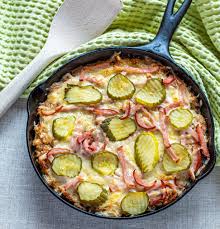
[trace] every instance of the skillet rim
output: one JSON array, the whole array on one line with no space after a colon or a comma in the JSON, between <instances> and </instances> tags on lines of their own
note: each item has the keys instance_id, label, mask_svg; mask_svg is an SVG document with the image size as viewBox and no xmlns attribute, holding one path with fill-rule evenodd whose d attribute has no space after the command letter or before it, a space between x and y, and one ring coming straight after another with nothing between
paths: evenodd
<instances>
[{"instance_id":1,"label":"skillet rim","mask_svg":"<svg viewBox=\"0 0 220 229\"><path fill-rule=\"evenodd\" d=\"M28 98L27 103L27 111L28 115L26 129L26 141L29 155L30 159L35 171L42 182L51 193L65 204L78 211L84 213L88 215L93 216L104 219L113 219L122 220L139 218L149 216L157 213L171 206L177 202L185 196L198 182L209 174L213 169L215 165L216 161L216 150L214 142L215 136L215 129L214 124L213 117L209 103L206 96L200 87L195 81L190 73L185 69L179 65L171 58L156 52L141 47L126 47L120 46L118 47L114 47L102 48L90 51L73 58L72 58L57 69L48 79L41 83L32 90ZM208 114L211 128L209 137L211 138L209 146L209 151L211 152L212 160L210 156L210 160L206 166L207 170L196 179L180 196L170 203L155 210L143 213L144 214L134 216L112 217L97 214L92 212L86 211L77 207L65 198L60 195L51 187L49 185L43 177L41 173L32 156L33 153L31 148L34 147L30 143L30 132L33 131L30 127L31 125L31 116L35 114L36 118L36 107L34 112L31 112L30 107L35 92L40 89L46 96L46 91L51 85L47 86L50 82L51 79L56 78L57 74L64 69L69 65L84 57L85 58L91 55L96 54L103 53L106 52L129 52L124 55L130 56L128 54L139 56L145 56L149 55L153 59L159 59L159 62L166 62L170 65L173 65L181 72L186 76L194 83L193 87L196 86L199 92L201 98L204 103L207 110L208 110ZM84 65L97 61L102 59L100 58L94 58L97 60L89 61L84 61ZM103 59L108 59L112 55L106 55ZM55 80L56 83L60 80ZM151 56L157 56L155 58ZM63 74L62 76L57 78L62 78ZM39 105L40 100L37 104ZM204 116L207 117L207 115Z\"/></svg>"}]
</instances>

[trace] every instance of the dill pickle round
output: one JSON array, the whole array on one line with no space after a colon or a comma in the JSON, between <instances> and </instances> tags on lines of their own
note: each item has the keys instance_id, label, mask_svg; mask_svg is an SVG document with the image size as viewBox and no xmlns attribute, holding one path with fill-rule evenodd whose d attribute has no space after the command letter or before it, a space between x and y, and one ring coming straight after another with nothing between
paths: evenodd
<instances>
[{"instance_id":1,"label":"dill pickle round","mask_svg":"<svg viewBox=\"0 0 220 229\"><path fill-rule=\"evenodd\" d=\"M176 173L181 171L186 170L190 167L191 163L191 157L187 149L182 145L178 143L173 143L171 146L175 153L179 158L179 160L178 162L174 162L169 156L167 153L164 154L162 163L164 170L168 173Z\"/></svg>"},{"instance_id":2,"label":"dill pickle round","mask_svg":"<svg viewBox=\"0 0 220 229\"><path fill-rule=\"evenodd\" d=\"M97 207L98 206L106 201L108 197L108 193L107 190L103 189L104 188L100 185L95 183L86 182L82 182L78 187L77 190L80 200L83 204L88 205L93 207Z\"/></svg>"},{"instance_id":3,"label":"dill pickle round","mask_svg":"<svg viewBox=\"0 0 220 229\"><path fill-rule=\"evenodd\" d=\"M73 129L74 131L74 127L75 117L73 116L65 116L67 117L62 117L58 118L53 121L52 129L53 135L54 137L60 140L66 139L68 136L72 135Z\"/></svg>"},{"instance_id":4,"label":"dill pickle round","mask_svg":"<svg viewBox=\"0 0 220 229\"><path fill-rule=\"evenodd\" d=\"M147 210L149 202L149 198L147 194L144 192L129 192L122 200L121 204L121 208L124 214L125 213L127 215L136 215L144 213Z\"/></svg>"},{"instance_id":5,"label":"dill pickle round","mask_svg":"<svg viewBox=\"0 0 220 229\"><path fill-rule=\"evenodd\" d=\"M89 85L87 86L70 85L66 88L65 93L64 99L67 103L74 104L95 104L99 103L102 99L102 95L99 91L99 90L94 87Z\"/></svg>"},{"instance_id":6,"label":"dill pickle round","mask_svg":"<svg viewBox=\"0 0 220 229\"><path fill-rule=\"evenodd\" d=\"M154 167L155 167L159 160L159 145L158 141L156 137L153 133L149 132L142 132L137 138L135 142L135 160L138 166L142 172L148 172L152 171Z\"/></svg>"},{"instance_id":7,"label":"dill pickle round","mask_svg":"<svg viewBox=\"0 0 220 229\"><path fill-rule=\"evenodd\" d=\"M106 151L101 152L97 153L92 156L92 166L94 170L95 170L102 175L110 175L114 174L114 173L118 166L118 157L114 154L110 152Z\"/></svg>"},{"instance_id":8,"label":"dill pickle round","mask_svg":"<svg viewBox=\"0 0 220 229\"><path fill-rule=\"evenodd\" d=\"M136 125L133 119L129 118L122 120L118 117L113 117L115 118L110 118L106 119L102 122L101 127L111 141L120 141L125 139L132 135L136 130Z\"/></svg>"},{"instance_id":9,"label":"dill pickle round","mask_svg":"<svg viewBox=\"0 0 220 229\"><path fill-rule=\"evenodd\" d=\"M166 96L166 90L164 85L163 85L161 80L157 78L153 78L148 80L143 88L138 91L135 97L136 102L143 105L148 107L151 108L155 107L160 104L165 100Z\"/></svg>"},{"instance_id":10,"label":"dill pickle round","mask_svg":"<svg viewBox=\"0 0 220 229\"><path fill-rule=\"evenodd\" d=\"M188 109L182 108L178 108L176 109L171 111L169 115L170 122L172 125L174 127L179 130L187 129L191 124L193 120L193 116L190 110Z\"/></svg>"},{"instance_id":11,"label":"dill pickle round","mask_svg":"<svg viewBox=\"0 0 220 229\"><path fill-rule=\"evenodd\" d=\"M107 93L110 98L117 100L131 99L135 91L135 87L133 83L125 76L121 74L118 74L114 76L109 80L107 88Z\"/></svg>"},{"instance_id":12,"label":"dill pickle round","mask_svg":"<svg viewBox=\"0 0 220 229\"><path fill-rule=\"evenodd\" d=\"M52 169L56 175L61 176L65 176L70 177L72 178L76 176L80 173L82 165L82 161L81 158L74 154L64 154L66 155L62 155L55 157L55 158L52 162Z\"/></svg>"}]
</instances>

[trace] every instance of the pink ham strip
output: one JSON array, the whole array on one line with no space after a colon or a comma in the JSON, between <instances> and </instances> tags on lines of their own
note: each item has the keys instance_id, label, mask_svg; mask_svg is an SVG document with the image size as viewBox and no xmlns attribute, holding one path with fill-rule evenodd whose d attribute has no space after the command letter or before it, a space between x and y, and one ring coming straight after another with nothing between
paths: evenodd
<instances>
[{"instance_id":1,"label":"pink ham strip","mask_svg":"<svg viewBox=\"0 0 220 229\"><path fill-rule=\"evenodd\" d=\"M81 110L90 111L96 114L97 115L101 115L106 116L111 115L115 115L119 114L119 111L113 110L114 109L97 108L91 106L85 107L81 106L70 105L66 106L59 106L54 109L55 110L46 111L40 110L41 114L47 116L52 115L59 112L71 112L77 110Z\"/></svg>"},{"instance_id":2,"label":"pink ham strip","mask_svg":"<svg viewBox=\"0 0 220 229\"><path fill-rule=\"evenodd\" d=\"M168 137L167 128L165 122L166 115L165 117L164 111L162 108L160 111L159 109L159 113L160 125L161 131L163 138L164 144L166 148L169 148L171 144L170 143Z\"/></svg>"},{"instance_id":3,"label":"pink ham strip","mask_svg":"<svg viewBox=\"0 0 220 229\"><path fill-rule=\"evenodd\" d=\"M98 142L94 141L93 137L89 138L87 138L84 140L82 144L86 152L90 154L96 153L98 150Z\"/></svg>"},{"instance_id":4,"label":"pink ham strip","mask_svg":"<svg viewBox=\"0 0 220 229\"><path fill-rule=\"evenodd\" d=\"M83 67L80 73L80 79L78 80L82 81L90 79L88 78L90 77L86 77L85 73L88 71L97 70L95 69L102 68L106 68L110 66L110 62L105 62L103 63L99 63L94 65L88 66Z\"/></svg>"},{"instance_id":5,"label":"pink ham strip","mask_svg":"<svg viewBox=\"0 0 220 229\"><path fill-rule=\"evenodd\" d=\"M199 142L199 138L197 132L191 128L190 127L187 131L192 137L195 141L197 144Z\"/></svg>"},{"instance_id":6,"label":"pink ham strip","mask_svg":"<svg viewBox=\"0 0 220 229\"><path fill-rule=\"evenodd\" d=\"M171 146L170 142L169 142L167 130L166 123L166 117L164 113L164 110L162 109L159 110L160 126L162 135L165 147L166 147L166 150L168 154L173 161L178 162L179 158L172 149Z\"/></svg>"},{"instance_id":7,"label":"pink ham strip","mask_svg":"<svg viewBox=\"0 0 220 229\"><path fill-rule=\"evenodd\" d=\"M87 131L85 132L77 138L77 142L80 144L87 138L93 137L92 136L92 129L91 131Z\"/></svg>"},{"instance_id":8,"label":"pink ham strip","mask_svg":"<svg viewBox=\"0 0 220 229\"><path fill-rule=\"evenodd\" d=\"M81 176L78 176L76 177L65 184L61 186L66 190L70 188L74 189L73 190L74 192L76 188L79 183L83 180Z\"/></svg>"},{"instance_id":9,"label":"pink ham strip","mask_svg":"<svg viewBox=\"0 0 220 229\"><path fill-rule=\"evenodd\" d=\"M87 153L90 155L95 153L101 150L103 150L105 149L108 142L106 138L105 138L103 143L100 147L99 143L99 139L95 139L95 138L92 133L95 130L91 130L86 132L85 132L81 135L77 137L72 138L71 141L71 146L74 151L76 151L82 149Z\"/></svg>"},{"instance_id":10,"label":"pink ham strip","mask_svg":"<svg viewBox=\"0 0 220 229\"><path fill-rule=\"evenodd\" d=\"M115 71L120 72L124 71L131 74L138 74L151 73L155 72L159 70L159 66L151 66L143 68L139 68L128 66L119 66L115 65L114 68Z\"/></svg>"},{"instance_id":11,"label":"pink ham strip","mask_svg":"<svg viewBox=\"0 0 220 229\"><path fill-rule=\"evenodd\" d=\"M200 149L198 149L197 152L196 151L192 157L193 160L189 170L189 174L190 178L194 181L195 179L195 175L199 168L201 167L202 163L202 159L200 151Z\"/></svg>"},{"instance_id":12,"label":"pink ham strip","mask_svg":"<svg viewBox=\"0 0 220 229\"><path fill-rule=\"evenodd\" d=\"M210 156L206 141L204 136L205 134L202 129L200 125L198 124L196 127L196 131L198 135L199 143L200 143L203 155L207 157L208 158L210 158Z\"/></svg>"},{"instance_id":13,"label":"pink ham strip","mask_svg":"<svg viewBox=\"0 0 220 229\"><path fill-rule=\"evenodd\" d=\"M110 116L108 115L112 116L110 115L115 115L119 114L119 112L115 110L111 109L106 109L92 108L91 111L97 115Z\"/></svg>"},{"instance_id":14,"label":"pink ham strip","mask_svg":"<svg viewBox=\"0 0 220 229\"><path fill-rule=\"evenodd\" d=\"M117 192L121 190L117 185L113 184L109 184L109 190L112 192Z\"/></svg>"},{"instance_id":15,"label":"pink ham strip","mask_svg":"<svg viewBox=\"0 0 220 229\"><path fill-rule=\"evenodd\" d=\"M85 76L84 81L89 81L87 82L93 83L99 86L105 85L104 84L104 83L101 79L97 79L94 75L93 77L89 76L91 77L86 77Z\"/></svg>"},{"instance_id":16,"label":"pink ham strip","mask_svg":"<svg viewBox=\"0 0 220 229\"><path fill-rule=\"evenodd\" d=\"M67 106L63 106L60 111L61 112L69 112L74 111L80 109L80 107L73 105L69 105Z\"/></svg>"},{"instance_id":17,"label":"pink ham strip","mask_svg":"<svg viewBox=\"0 0 220 229\"><path fill-rule=\"evenodd\" d=\"M152 130L157 128L155 119L154 118L148 110L141 105L135 105L135 120L139 127L143 128L147 130ZM138 112L141 110L142 111L144 116L148 118L151 124L149 125L148 125L143 121L144 120L140 118Z\"/></svg>"},{"instance_id":18,"label":"pink ham strip","mask_svg":"<svg viewBox=\"0 0 220 229\"><path fill-rule=\"evenodd\" d=\"M121 146L117 148L117 152L120 164L121 164L123 177L125 184L129 187L127 188L131 188L135 187L134 180L132 176L128 174L127 167L127 163L125 158L123 146Z\"/></svg>"},{"instance_id":19,"label":"pink ham strip","mask_svg":"<svg viewBox=\"0 0 220 229\"><path fill-rule=\"evenodd\" d=\"M125 110L124 114L119 118L122 120L123 120L129 117L131 110L131 102L129 101L128 100L125 106L124 107L124 112Z\"/></svg>"},{"instance_id":20,"label":"pink ham strip","mask_svg":"<svg viewBox=\"0 0 220 229\"><path fill-rule=\"evenodd\" d=\"M76 152L80 150L80 146L78 142L77 143L77 138L75 137L71 137L70 142L70 146L73 151Z\"/></svg>"},{"instance_id":21,"label":"pink ham strip","mask_svg":"<svg viewBox=\"0 0 220 229\"><path fill-rule=\"evenodd\" d=\"M163 84L168 85L172 83L175 79L176 78L172 75L168 76L167 78L163 79Z\"/></svg>"},{"instance_id":22,"label":"pink ham strip","mask_svg":"<svg viewBox=\"0 0 220 229\"><path fill-rule=\"evenodd\" d=\"M168 154L174 162L178 162L179 161L179 157L175 154L174 150L170 147L169 147L166 149Z\"/></svg>"},{"instance_id":23,"label":"pink ham strip","mask_svg":"<svg viewBox=\"0 0 220 229\"><path fill-rule=\"evenodd\" d=\"M150 198L150 205L153 206L161 204L166 204L172 201L172 200L176 198L177 194L176 190L177 186L175 184L169 183L171 182L161 180L161 182L157 189L160 189L160 194L155 196L150 193L148 193L148 194ZM168 191L171 190L172 192ZM167 189L168 188L170 189Z\"/></svg>"},{"instance_id":24,"label":"pink ham strip","mask_svg":"<svg viewBox=\"0 0 220 229\"><path fill-rule=\"evenodd\" d=\"M54 148L52 149L47 153L47 157L50 162L52 162L54 158L54 155L61 154L65 154L70 153L70 150L65 148Z\"/></svg>"},{"instance_id":25,"label":"pink ham strip","mask_svg":"<svg viewBox=\"0 0 220 229\"><path fill-rule=\"evenodd\" d=\"M165 115L166 114L167 114L173 109L183 105L182 101L177 101L179 102L175 102L170 104L164 108Z\"/></svg>"},{"instance_id":26,"label":"pink ham strip","mask_svg":"<svg viewBox=\"0 0 220 229\"><path fill-rule=\"evenodd\" d=\"M146 130L150 130L155 129L156 126L152 124L151 125L147 125L144 121L142 117L141 119L138 113L138 110L135 114L135 120L139 127L140 127Z\"/></svg>"},{"instance_id":27,"label":"pink ham strip","mask_svg":"<svg viewBox=\"0 0 220 229\"><path fill-rule=\"evenodd\" d=\"M101 150L105 150L108 143L109 143L109 139L107 138L105 138L103 145L101 148Z\"/></svg>"},{"instance_id":28,"label":"pink ham strip","mask_svg":"<svg viewBox=\"0 0 220 229\"><path fill-rule=\"evenodd\" d=\"M133 176L136 183L141 186L144 187L145 191L146 190L152 189L156 185L157 181L155 181L151 184L147 184L143 181L141 177L138 173L137 170L134 170L133 172Z\"/></svg>"},{"instance_id":29,"label":"pink ham strip","mask_svg":"<svg viewBox=\"0 0 220 229\"><path fill-rule=\"evenodd\" d=\"M54 110L40 110L40 113L44 116L49 116L54 114L60 111L61 111L63 106L61 105L57 106Z\"/></svg>"},{"instance_id":30,"label":"pink ham strip","mask_svg":"<svg viewBox=\"0 0 220 229\"><path fill-rule=\"evenodd\" d=\"M179 188L179 189L183 189L186 187L182 184L180 184L178 179L177 178L176 176L174 179L174 182L175 186Z\"/></svg>"},{"instance_id":31,"label":"pink ham strip","mask_svg":"<svg viewBox=\"0 0 220 229\"><path fill-rule=\"evenodd\" d=\"M97 150L98 143L95 140L92 134L92 131L87 131L86 133L85 131L82 135L77 138L77 142L82 145L85 151L90 154L95 153Z\"/></svg>"},{"instance_id":32,"label":"pink ham strip","mask_svg":"<svg viewBox=\"0 0 220 229\"><path fill-rule=\"evenodd\" d=\"M145 116L149 119L152 124L152 126L155 126L156 128L156 122L153 116L152 115L146 108L143 107L141 108L144 114L144 116Z\"/></svg>"}]
</instances>

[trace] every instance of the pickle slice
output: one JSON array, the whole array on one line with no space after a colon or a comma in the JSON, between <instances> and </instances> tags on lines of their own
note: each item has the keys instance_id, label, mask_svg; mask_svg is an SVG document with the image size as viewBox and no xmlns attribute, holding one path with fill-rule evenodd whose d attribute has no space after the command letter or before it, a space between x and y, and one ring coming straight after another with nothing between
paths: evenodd
<instances>
[{"instance_id":1,"label":"pickle slice","mask_svg":"<svg viewBox=\"0 0 220 229\"><path fill-rule=\"evenodd\" d=\"M116 74L118 75L113 76L109 81L107 89L107 93L110 98L117 100L130 99L133 95L135 91L135 88L132 82L125 76L121 74Z\"/></svg>"},{"instance_id":2,"label":"pickle slice","mask_svg":"<svg viewBox=\"0 0 220 229\"><path fill-rule=\"evenodd\" d=\"M102 151L104 152L100 152L93 155L92 160L92 165L93 169L97 171L99 173L103 175L110 175L114 174L114 173L118 166L118 157L114 154L110 152L106 151Z\"/></svg>"},{"instance_id":3,"label":"pickle slice","mask_svg":"<svg viewBox=\"0 0 220 229\"><path fill-rule=\"evenodd\" d=\"M83 86L71 85L66 89L65 94L64 100L68 103L73 104L95 104L99 103L102 99L102 95L95 87L88 85L90 86Z\"/></svg>"},{"instance_id":4,"label":"pickle slice","mask_svg":"<svg viewBox=\"0 0 220 229\"><path fill-rule=\"evenodd\" d=\"M143 88L138 91L135 97L136 102L146 106L150 108L154 107L162 103L166 97L166 91L165 87L162 83L160 79L155 78L153 79L149 79Z\"/></svg>"},{"instance_id":5,"label":"pickle slice","mask_svg":"<svg viewBox=\"0 0 220 229\"><path fill-rule=\"evenodd\" d=\"M53 136L56 138L61 140L66 138L71 135L72 135L73 129L74 131L74 127L75 117L73 116L66 116L68 117L63 117L55 119L53 122L52 128Z\"/></svg>"},{"instance_id":6,"label":"pickle slice","mask_svg":"<svg viewBox=\"0 0 220 229\"><path fill-rule=\"evenodd\" d=\"M158 141L156 137L153 133L147 132L142 132L137 138L135 142L135 159L137 164L142 172L148 172L152 171L154 167L155 167L159 160L159 146Z\"/></svg>"},{"instance_id":7,"label":"pickle slice","mask_svg":"<svg viewBox=\"0 0 220 229\"><path fill-rule=\"evenodd\" d=\"M190 167L191 161L191 157L189 153L186 148L182 145L178 143L175 143L171 145L172 149L179 158L179 160L178 162L174 162L169 156L169 155L165 153L163 157L163 161L162 163L164 168L166 172L170 173L174 173L179 172L185 170L186 170Z\"/></svg>"},{"instance_id":8,"label":"pickle slice","mask_svg":"<svg viewBox=\"0 0 220 229\"><path fill-rule=\"evenodd\" d=\"M122 199L121 206L122 210L125 214L132 215L136 215L144 213L147 210L149 202L149 198L147 194L144 192L130 192Z\"/></svg>"},{"instance_id":9,"label":"pickle slice","mask_svg":"<svg viewBox=\"0 0 220 229\"><path fill-rule=\"evenodd\" d=\"M118 117L113 117L115 118L110 118L106 119L102 122L101 127L111 141L118 141L123 140L127 138L131 135L136 131L136 125L133 119L129 118L122 120Z\"/></svg>"},{"instance_id":10,"label":"pickle slice","mask_svg":"<svg viewBox=\"0 0 220 229\"><path fill-rule=\"evenodd\" d=\"M182 130L188 128L191 124L193 120L193 116L190 110L188 109L180 108L178 108L170 112L169 117L171 123L173 127L174 127L179 130Z\"/></svg>"},{"instance_id":11,"label":"pickle slice","mask_svg":"<svg viewBox=\"0 0 220 229\"><path fill-rule=\"evenodd\" d=\"M64 154L66 155L62 155L55 158L52 163L52 170L59 176L65 176L70 177L72 178L76 176L80 173L82 165L82 161L81 158L73 154Z\"/></svg>"},{"instance_id":12,"label":"pickle slice","mask_svg":"<svg viewBox=\"0 0 220 229\"><path fill-rule=\"evenodd\" d=\"M107 190L103 189L99 184L87 182L82 182L78 187L77 191L79 195L79 197L82 203L95 207L103 203L107 200L108 194Z\"/></svg>"}]
</instances>

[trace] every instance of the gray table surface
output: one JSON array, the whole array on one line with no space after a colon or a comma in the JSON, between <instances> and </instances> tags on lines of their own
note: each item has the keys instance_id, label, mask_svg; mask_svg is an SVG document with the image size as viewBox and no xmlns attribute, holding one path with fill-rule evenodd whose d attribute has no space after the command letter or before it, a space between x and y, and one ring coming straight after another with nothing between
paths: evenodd
<instances>
[{"instance_id":1,"label":"gray table surface","mask_svg":"<svg viewBox=\"0 0 220 229\"><path fill-rule=\"evenodd\" d=\"M55 228L59 229L66 228L76 229L80 228L84 229L91 228L99 229L112 228L116 229L131 228L140 229L138 228L169 229L195 229L215 229L220 228L220 167L214 169L212 173L198 184L192 191L176 204L164 211L150 217L124 221L112 220L105 220L85 215L65 205L48 192L35 173L33 169L27 152L25 136L25 130L27 114L26 113L26 101L20 99L6 114L0 121L0 229L27 229L47 229L51 229Z\"/></svg>"}]
</instances>

